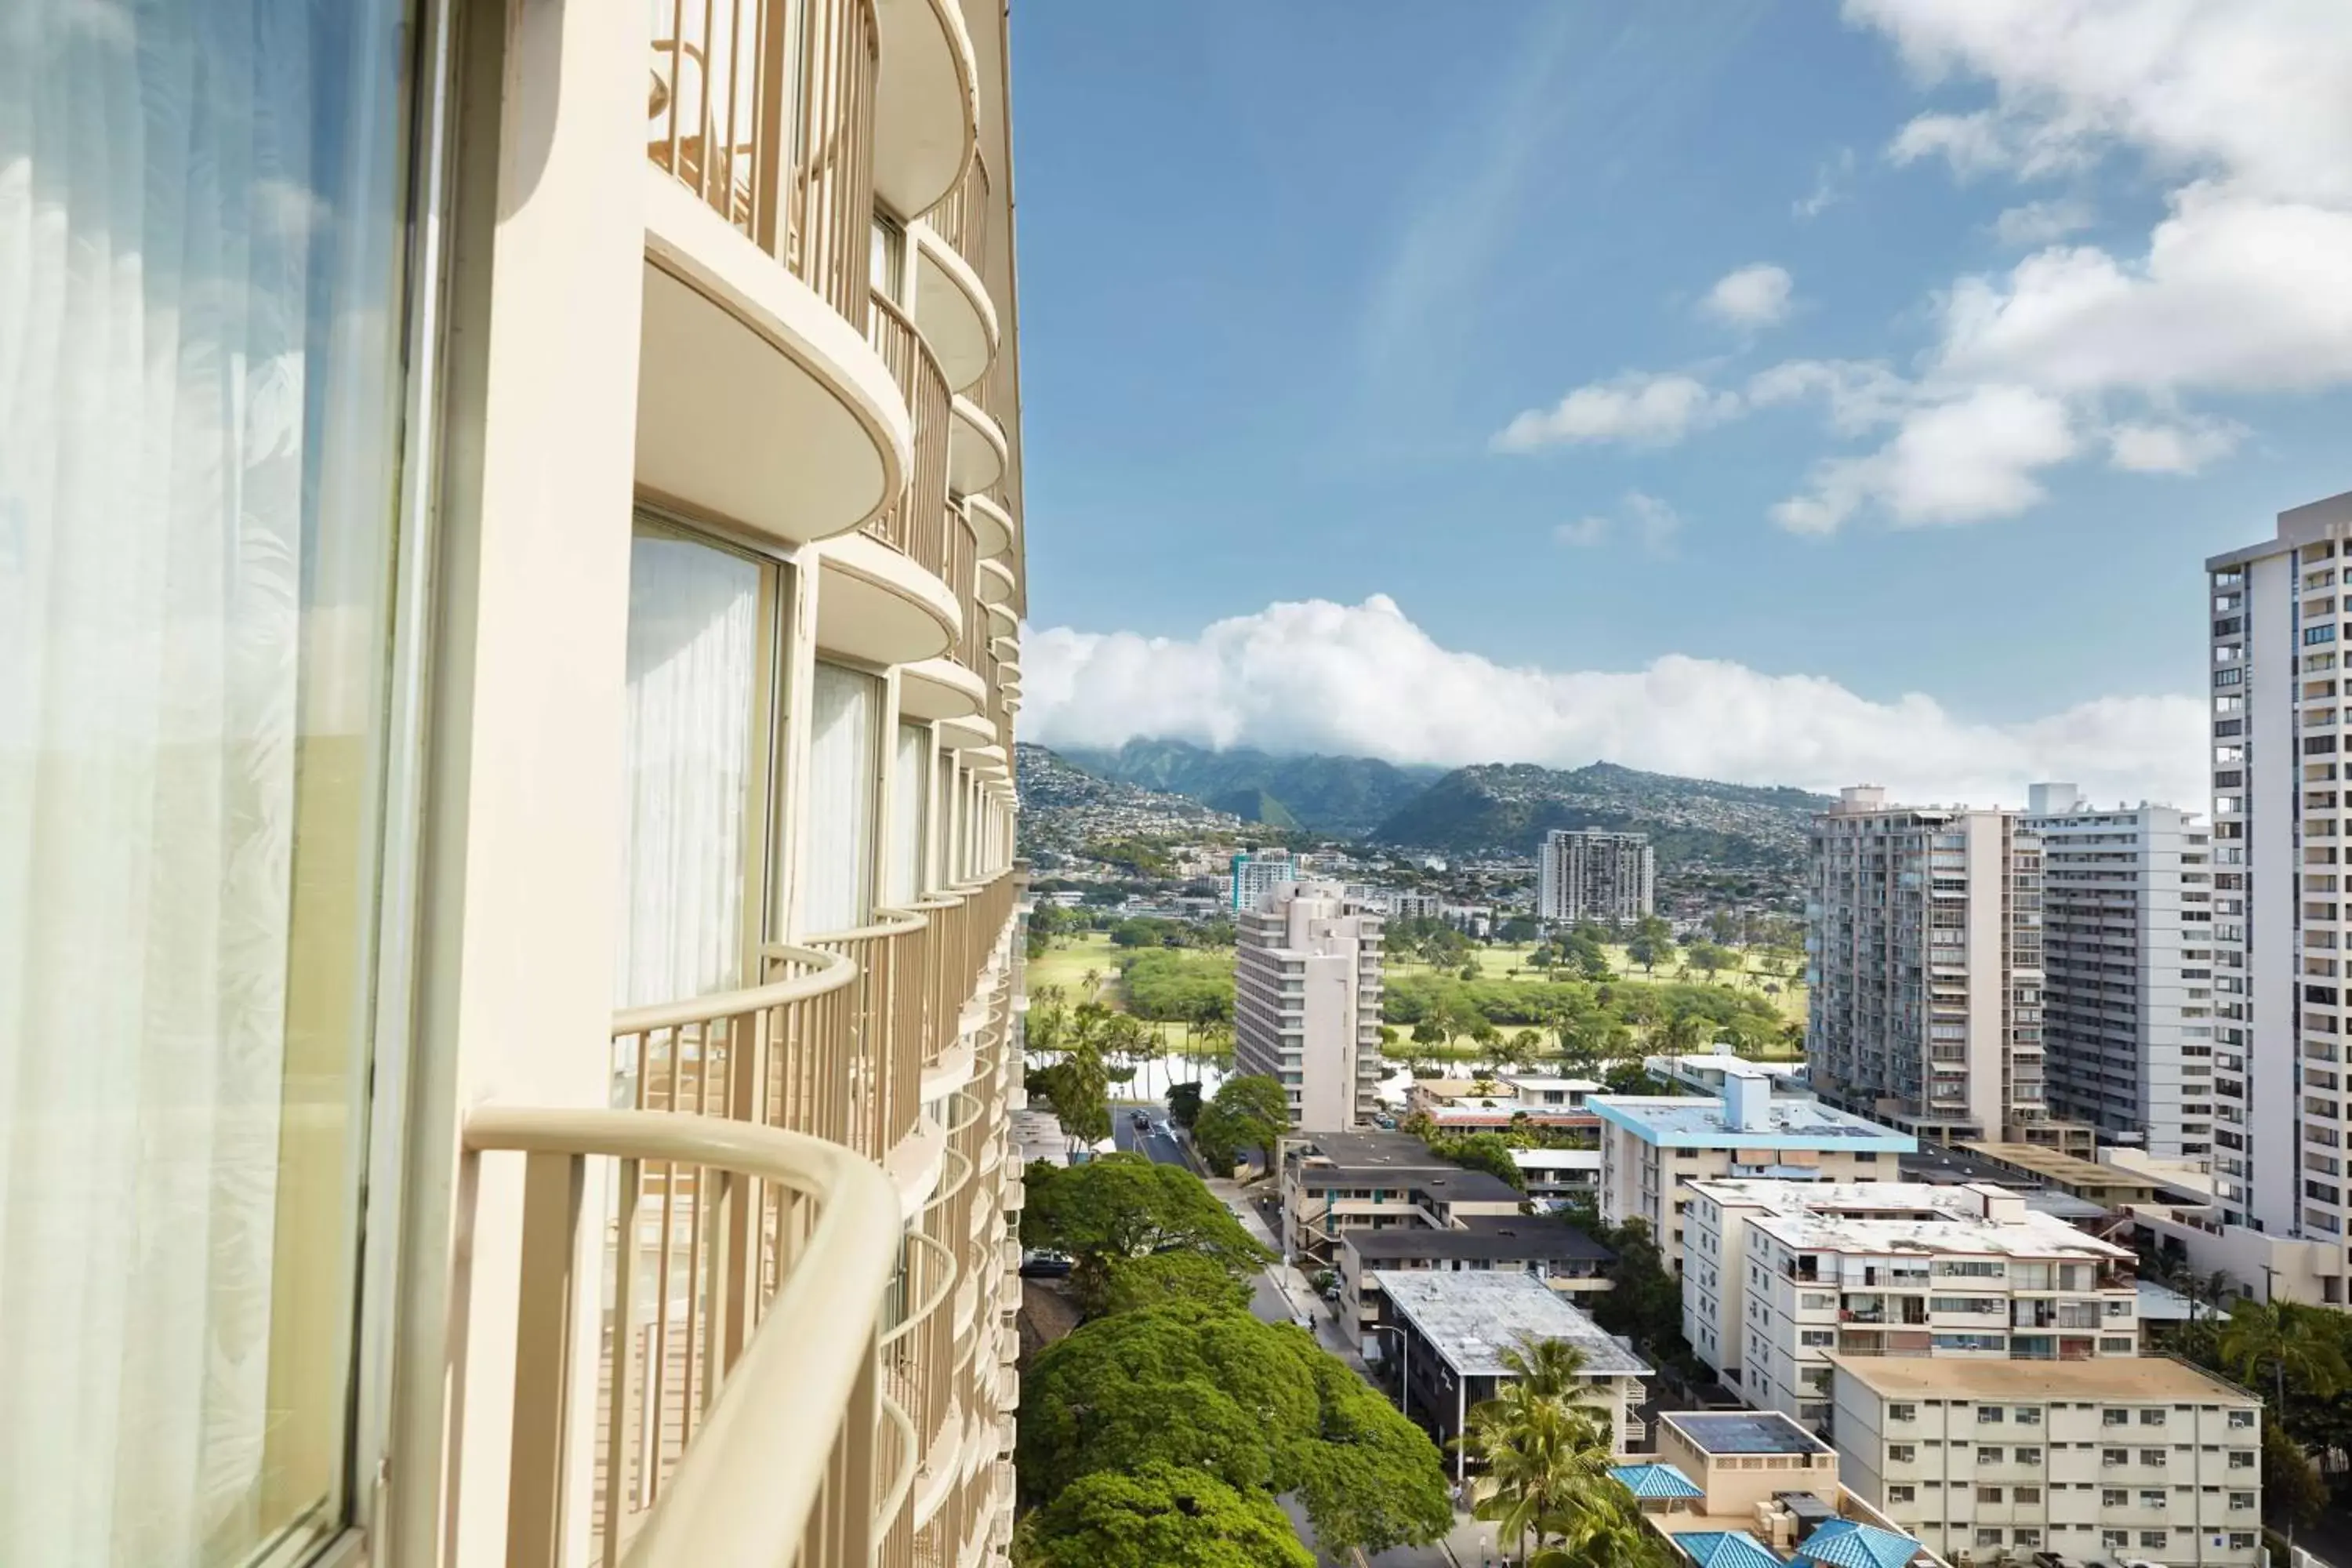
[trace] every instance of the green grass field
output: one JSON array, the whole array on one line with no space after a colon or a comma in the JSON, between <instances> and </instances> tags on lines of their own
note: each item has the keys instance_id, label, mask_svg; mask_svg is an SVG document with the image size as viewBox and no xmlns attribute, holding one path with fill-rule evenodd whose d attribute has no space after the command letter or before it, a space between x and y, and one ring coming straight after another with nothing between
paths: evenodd
<instances>
[{"instance_id":1,"label":"green grass field","mask_svg":"<svg viewBox=\"0 0 2352 1568\"><path fill-rule=\"evenodd\" d=\"M1649 974L1632 963L1622 944L1605 947L1612 969L1623 978L1664 983L1717 984L1759 990L1766 984L1779 985L1779 994L1769 996L1784 1017L1801 1022L1806 1017L1806 988L1802 978L1777 979L1761 973L1762 954L1734 950L1743 957L1747 967L1739 975L1727 971L1710 979L1702 970L1682 964L1683 952L1677 948ZM1486 978L1538 980L1542 973L1528 963L1534 944L1495 944L1473 951L1482 974ZM1392 959L1389 966L1393 973L1429 973L1429 964Z\"/></svg>"}]
</instances>

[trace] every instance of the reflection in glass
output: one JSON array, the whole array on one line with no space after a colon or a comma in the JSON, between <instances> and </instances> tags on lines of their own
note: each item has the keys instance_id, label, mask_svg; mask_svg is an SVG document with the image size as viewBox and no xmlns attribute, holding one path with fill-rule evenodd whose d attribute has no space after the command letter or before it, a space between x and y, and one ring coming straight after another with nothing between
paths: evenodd
<instances>
[{"instance_id":1,"label":"reflection in glass","mask_svg":"<svg viewBox=\"0 0 2352 1568\"><path fill-rule=\"evenodd\" d=\"M17 3L0 10L0 1563L226 1564L341 1523L374 937L383 718L399 437L406 7L394 0Z\"/></svg>"}]
</instances>

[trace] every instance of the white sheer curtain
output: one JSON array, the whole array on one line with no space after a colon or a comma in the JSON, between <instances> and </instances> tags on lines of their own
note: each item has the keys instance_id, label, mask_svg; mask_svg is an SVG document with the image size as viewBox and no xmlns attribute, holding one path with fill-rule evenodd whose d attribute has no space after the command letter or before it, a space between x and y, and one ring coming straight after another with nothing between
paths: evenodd
<instances>
[{"instance_id":1,"label":"white sheer curtain","mask_svg":"<svg viewBox=\"0 0 2352 1568\"><path fill-rule=\"evenodd\" d=\"M921 862L930 753L930 731L924 725L901 722L898 726L896 763L893 777L891 882L888 896L892 905L903 907L922 894Z\"/></svg>"},{"instance_id":2,"label":"white sheer curtain","mask_svg":"<svg viewBox=\"0 0 2352 1568\"><path fill-rule=\"evenodd\" d=\"M844 667L817 663L811 695L811 742L805 806L807 827L803 879L802 930L814 936L866 924L873 906L872 883L877 809L881 688L875 679Z\"/></svg>"},{"instance_id":3,"label":"white sheer curtain","mask_svg":"<svg viewBox=\"0 0 2352 1568\"><path fill-rule=\"evenodd\" d=\"M12 1L0 6L0 1563L235 1563L289 1525L323 1522L341 1459L356 1205L322 1204L323 1230L279 1212L280 1192L333 1190L364 1062L373 796L396 443L403 6L378 3Z\"/></svg>"},{"instance_id":4,"label":"white sheer curtain","mask_svg":"<svg viewBox=\"0 0 2352 1568\"><path fill-rule=\"evenodd\" d=\"M759 680L761 566L746 558L675 535L649 530L638 535L632 550L624 757L624 825L615 1001L622 1007L683 999L745 984L746 823Z\"/></svg>"}]
</instances>

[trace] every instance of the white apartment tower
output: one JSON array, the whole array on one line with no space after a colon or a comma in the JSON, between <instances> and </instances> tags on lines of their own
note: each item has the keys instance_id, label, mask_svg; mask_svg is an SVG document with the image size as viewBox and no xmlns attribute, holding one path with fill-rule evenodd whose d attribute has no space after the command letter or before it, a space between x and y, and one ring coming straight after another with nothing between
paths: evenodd
<instances>
[{"instance_id":1,"label":"white apartment tower","mask_svg":"<svg viewBox=\"0 0 2352 1568\"><path fill-rule=\"evenodd\" d=\"M2043 1022L2048 1099L2053 1114L2092 1126L2105 1142L2138 1142L2158 1157L2203 1161L2211 1152L2213 1109L2213 902L2209 834L2192 815L2168 805L2095 807L2068 784L2032 784L2023 826L2042 843L2044 889Z\"/></svg>"},{"instance_id":2,"label":"white apartment tower","mask_svg":"<svg viewBox=\"0 0 2352 1568\"><path fill-rule=\"evenodd\" d=\"M2346 566L2352 558L2352 492L2280 513L2274 538L2209 560L2216 990L2214 1175L2226 1219L2340 1247L2347 1242L2344 1084L2346 901L2342 896L2343 672L2340 668Z\"/></svg>"},{"instance_id":3,"label":"white apartment tower","mask_svg":"<svg viewBox=\"0 0 2352 1568\"><path fill-rule=\"evenodd\" d=\"M1613 924L1633 921L1654 911L1655 855L1645 835L1588 829L1555 829L1548 832L1538 851L1538 920L1568 924L1587 921Z\"/></svg>"},{"instance_id":4,"label":"white apartment tower","mask_svg":"<svg viewBox=\"0 0 2352 1568\"><path fill-rule=\"evenodd\" d=\"M1981 1138L2074 1145L2083 1131L2053 1122L2043 1089L2042 865L2040 843L2013 813L1981 808L1889 806L1878 787L1852 787L1832 809L1817 816L1811 837L1808 922L1810 999L1808 1049L1816 1088L1832 1102L1920 1137L1947 1142Z\"/></svg>"},{"instance_id":5,"label":"white apartment tower","mask_svg":"<svg viewBox=\"0 0 2352 1568\"><path fill-rule=\"evenodd\" d=\"M1349 898L1336 882L1284 883L1266 891L1237 921L1234 1036L1238 1070L1274 1077L1286 1087L1294 1127L1318 1131L1345 1131L1370 1121L1381 1068L1379 1037L1382 986L1381 915L1374 908Z\"/></svg>"}]
</instances>

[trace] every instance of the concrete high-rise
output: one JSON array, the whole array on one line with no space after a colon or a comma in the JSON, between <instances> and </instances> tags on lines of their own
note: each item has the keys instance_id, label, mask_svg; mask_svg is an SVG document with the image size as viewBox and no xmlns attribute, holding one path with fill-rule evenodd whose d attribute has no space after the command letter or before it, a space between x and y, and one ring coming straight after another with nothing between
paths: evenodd
<instances>
[{"instance_id":1,"label":"concrete high-rise","mask_svg":"<svg viewBox=\"0 0 2352 1568\"><path fill-rule=\"evenodd\" d=\"M2044 1091L2042 1022L2042 868L2040 843L2013 813L1989 809L1890 806L1882 789L1853 786L1815 821L1811 841L1808 935L1810 997L1807 1038L1815 1087L1827 1100L1920 1137L1946 1142L1987 1139L2053 1144L2087 1154L2088 1131L2053 1121Z\"/></svg>"},{"instance_id":2,"label":"concrete high-rise","mask_svg":"<svg viewBox=\"0 0 2352 1568\"><path fill-rule=\"evenodd\" d=\"M2107 1142L2137 1142L2162 1158L2202 1160L2211 1152L2213 1109L2213 898L2210 833L2190 815L2169 805L2095 806L2068 784L2033 784L2021 826L2041 841L2043 869L2043 1021L2047 1091L2052 1113L2088 1124Z\"/></svg>"},{"instance_id":3,"label":"concrete high-rise","mask_svg":"<svg viewBox=\"0 0 2352 1568\"><path fill-rule=\"evenodd\" d=\"M2343 896L2343 621L2352 547L2352 492L2279 513L2273 538L2209 560L2211 774L2214 809L2215 1187L2226 1221L2326 1244L2341 1273L2347 1235L2345 1073L2347 901Z\"/></svg>"},{"instance_id":4,"label":"concrete high-rise","mask_svg":"<svg viewBox=\"0 0 2352 1568\"><path fill-rule=\"evenodd\" d=\"M1610 924L1627 923L1654 911L1655 861L1654 850L1644 834L1583 829L1549 830L1538 849L1538 920L1568 924L1589 921Z\"/></svg>"},{"instance_id":5,"label":"concrete high-rise","mask_svg":"<svg viewBox=\"0 0 2352 1568\"><path fill-rule=\"evenodd\" d=\"M1240 1072L1273 1076L1286 1087L1293 1126L1312 1131L1345 1131L1370 1121L1381 1068L1379 1036L1382 986L1381 913L1370 905L1349 899L1336 882L1284 883L1269 889L1237 920L1234 1032L1236 1063Z\"/></svg>"}]
</instances>

